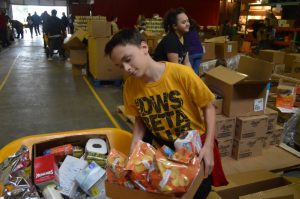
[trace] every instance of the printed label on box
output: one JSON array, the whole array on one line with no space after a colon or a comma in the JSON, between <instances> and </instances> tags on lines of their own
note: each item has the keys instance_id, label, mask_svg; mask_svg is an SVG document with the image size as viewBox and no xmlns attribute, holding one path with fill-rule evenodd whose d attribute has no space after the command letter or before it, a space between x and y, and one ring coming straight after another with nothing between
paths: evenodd
<instances>
[{"instance_id":1,"label":"printed label on box","mask_svg":"<svg viewBox=\"0 0 300 199\"><path fill-rule=\"evenodd\" d=\"M264 99L262 98L258 99L255 99L254 102L254 112L257 112L265 110L264 109Z\"/></svg>"},{"instance_id":2,"label":"printed label on box","mask_svg":"<svg viewBox=\"0 0 300 199\"><path fill-rule=\"evenodd\" d=\"M232 45L228 45L227 48L227 52L231 53L232 51Z\"/></svg>"}]
</instances>

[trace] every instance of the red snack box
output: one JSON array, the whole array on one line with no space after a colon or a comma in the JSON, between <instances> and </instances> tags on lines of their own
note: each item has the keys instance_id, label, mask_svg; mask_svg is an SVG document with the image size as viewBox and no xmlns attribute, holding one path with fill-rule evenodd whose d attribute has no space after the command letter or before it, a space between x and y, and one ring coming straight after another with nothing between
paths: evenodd
<instances>
[{"instance_id":1,"label":"red snack box","mask_svg":"<svg viewBox=\"0 0 300 199\"><path fill-rule=\"evenodd\" d=\"M41 156L34 159L34 181L35 185L42 189L49 184L55 184L59 185L58 167L57 166L54 155L50 154L49 155Z\"/></svg>"}]
</instances>

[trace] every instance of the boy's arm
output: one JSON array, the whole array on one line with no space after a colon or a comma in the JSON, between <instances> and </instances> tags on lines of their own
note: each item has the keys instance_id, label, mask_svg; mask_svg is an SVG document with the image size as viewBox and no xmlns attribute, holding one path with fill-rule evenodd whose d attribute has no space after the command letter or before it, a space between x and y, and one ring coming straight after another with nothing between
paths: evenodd
<instances>
[{"instance_id":1,"label":"boy's arm","mask_svg":"<svg viewBox=\"0 0 300 199\"><path fill-rule=\"evenodd\" d=\"M137 116L135 117L135 121L133 129L133 136L130 149L130 153L129 156L132 153L133 149L139 140L142 140L144 136L145 132L146 129L143 121L141 117Z\"/></svg>"},{"instance_id":2,"label":"boy's arm","mask_svg":"<svg viewBox=\"0 0 300 199\"><path fill-rule=\"evenodd\" d=\"M205 165L205 178L209 176L211 173L213 169L214 165L214 151L213 153L215 134L215 109L212 103L209 103L208 105L203 108L202 109L204 114L206 129L206 139L202 149L200 153L200 160L202 160L203 158Z\"/></svg>"}]
</instances>

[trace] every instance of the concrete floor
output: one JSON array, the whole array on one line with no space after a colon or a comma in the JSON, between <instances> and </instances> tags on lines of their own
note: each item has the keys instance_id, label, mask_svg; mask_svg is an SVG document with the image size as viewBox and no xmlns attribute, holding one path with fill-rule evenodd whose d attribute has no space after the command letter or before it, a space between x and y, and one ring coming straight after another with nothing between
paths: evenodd
<instances>
[{"instance_id":1,"label":"concrete floor","mask_svg":"<svg viewBox=\"0 0 300 199\"><path fill-rule=\"evenodd\" d=\"M82 77L72 76L72 65L67 61L60 61L56 56L53 61L48 61L44 52L42 37L35 37L32 39L27 34L23 40L16 39L9 48L3 49L0 53L0 148L12 141L20 137L37 134L75 130L110 127L115 127L98 103ZM117 112L117 106L122 104L122 87L106 86L99 88L95 88L98 95L103 101L110 111L122 129L130 130L126 124L119 116Z\"/></svg>"}]
</instances>

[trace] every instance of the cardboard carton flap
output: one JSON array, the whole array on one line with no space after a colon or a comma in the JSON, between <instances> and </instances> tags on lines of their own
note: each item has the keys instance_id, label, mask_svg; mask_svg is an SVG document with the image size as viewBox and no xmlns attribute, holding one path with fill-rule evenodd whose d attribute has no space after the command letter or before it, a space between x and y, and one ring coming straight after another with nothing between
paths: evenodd
<instances>
[{"instance_id":1,"label":"cardboard carton flap","mask_svg":"<svg viewBox=\"0 0 300 199\"><path fill-rule=\"evenodd\" d=\"M211 70L206 73L207 76L211 76L224 82L228 84L233 85L240 82L244 80L248 77L246 74L239 73L222 66L219 66Z\"/></svg>"},{"instance_id":2,"label":"cardboard carton flap","mask_svg":"<svg viewBox=\"0 0 300 199\"><path fill-rule=\"evenodd\" d=\"M81 49L85 48L85 45L81 42L83 42L83 40L88 38L88 33L85 31L79 30L75 32L71 37L64 40L64 47L68 49Z\"/></svg>"},{"instance_id":3,"label":"cardboard carton flap","mask_svg":"<svg viewBox=\"0 0 300 199\"><path fill-rule=\"evenodd\" d=\"M273 70L274 64L263 60L253 58L246 56L241 56L239 64L237 71L241 73L247 74L248 76L247 80L262 80L266 81L270 79L271 75Z\"/></svg>"}]
</instances>

